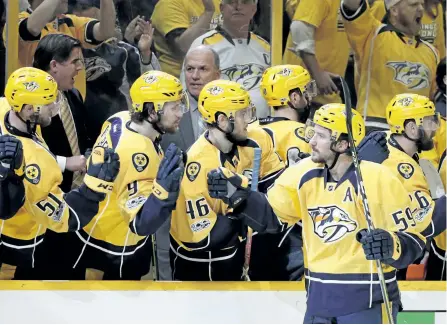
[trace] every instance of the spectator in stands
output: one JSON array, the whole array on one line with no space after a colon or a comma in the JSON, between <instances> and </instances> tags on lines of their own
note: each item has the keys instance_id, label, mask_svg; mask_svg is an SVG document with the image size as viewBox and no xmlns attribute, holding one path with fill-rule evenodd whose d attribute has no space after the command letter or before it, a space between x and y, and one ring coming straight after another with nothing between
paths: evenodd
<instances>
[{"instance_id":1,"label":"spectator in stands","mask_svg":"<svg viewBox=\"0 0 447 325\"><path fill-rule=\"evenodd\" d=\"M444 24L444 13L441 2L440 0L424 0L424 14L421 23L421 28L419 34L420 37L434 46L438 51L441 58L445 57L446 51ZM376 0L371 7L374 17L379 20L388 19L387 13L384 0Z\"/></svg>"},{"instance_id":2,"label":"spectator in stands","mask_svg":"<svg viewBox=\"0 0 447 325\"><path fill-rule=\"evenodd\" d=\"M152 52L151 48L153 36L153 29L151 23L138 16L131 23L126 30L128 37L136 41L138 48L123 41L120 29L117 25L115 37L109 39L93 49L85 48L83 52L85 63L87 90L85 104L88 109L86 118L90 127L87 131L90 139L95 139L99 136L101 128L106 119L119 111L128 110L131 106L129 90L134 81L143 73L150 70L160 70L160 66L156 57ZM82 17L97 18L100 13L98 0L78 0L72 9L74 15Z\"/></svg>"},{"instance_id":3,"label":"spectator in stands","mask_svg":"<svg viewBox=\"0 0 447 325\"><path fill-rule=\"evenodd\" d=\"M339 11L340 1L322 0L300 0L298 4L294 1L288 1L286 8L289 12L295 7L294 14L284 56L284 63L305 66L310 73L312 77L316 82L320 95L313 99L313 103L317 107L327 103L341 102L340 96L337 93L338 90L332 79L335 75L344 76L348 62L350 51L349 45Z\"/></svg>"},{"instance_id":4,"label":"spectator in stands","mask_svg":"<svg viewBox=\"0 0 447 325\"><path fill-rule=\"evenodd\" d=\"M199 111L197 102L200 92L207 83L220 78L220 64L218 54L210 47L201 45L189 51L185 57L185 78L184 89L186 89L189 98L190 108L188 112L183 115L179 126L179 130L174 134L163 134L161 145L165 152L170 143L174 143L181 149L186 152L204 131ZM159 268L159 276L160 280L172 280L169 252L170 246L169 236L170 224L170 219L156 232L157 246L157 252Z\"/></svg>"},{"instance_id":5,"label":"spectator in stands","mask_svg":"<svg viewBox=\"0 0 447 325\"><path fill-rule=\"evenodd\" d=\"M201 45L207 45L214 49L219 56L222 79L226 79L240 83L250 92L250 96L256 108L256 114L259 119L270 115L270 109L260 92L260 83L264 70L269 67L271 63L270 52L270 45L264 40L255 34L249 31L250 23L257 10L257 0L222 0L220 7L222 14L222 25L213 30L206 33L196 39L191 45L191 49Z\"/></svg>"},{"instance_id":6,"label":"spectator in stands","mask_svg":"<svg viewBox=\"0 0 447 325\"><path fill-rule=\"evenodd\" d=\"M152 23L155 29L154 37L155 45L160 62L162 70L175 76L179 77L181 72L182 64L185 55L194 40L208 31L214 28L220 23L221 19L219 8L220 0L159 0L151 17Z\"/></svg>"},{"instance_id":7,"label":"spectator in stands","mask_svg":"<svg viewBox=\"0 0 447 325\"><path fill-rule=\"evenodd\" d=\"M101 0L100 20L79 17L65 14L68 9L68 0L30 0L30 8L26 11L19 13L19 60L20 66L31 66L33 57L35 51L39 40L48 34L56 33L60 33L68 35L78 39L83 47L95 46L99 44L103 41L113 36L116 16L114 3L113 0ZM85 73L81 70L76 81L76 86L84 98L85 94Z\"/></svg>"},{"instance_id":8,"label":"spectator in stands","mask_svg":"<svg viewBox=\"0 0 447 325\"><path fill-rule=\"evenodd\" d=\"M341 10L348 38L354 52L360 79L358 89L358 103L357 108L365 118L365 124L368 132L375 130L384 130L388 129L385 116L385 109L388 102L398 93L415 93L429 97L436 88L435 78L437 65L439 60L438 52L432 45L418 37L424 12L423 0L410 1L406 0L385 0L385 5L388 11L388 15L384 25L373 16L366 0L342 0Z\"/></svg>"}]
</instances>

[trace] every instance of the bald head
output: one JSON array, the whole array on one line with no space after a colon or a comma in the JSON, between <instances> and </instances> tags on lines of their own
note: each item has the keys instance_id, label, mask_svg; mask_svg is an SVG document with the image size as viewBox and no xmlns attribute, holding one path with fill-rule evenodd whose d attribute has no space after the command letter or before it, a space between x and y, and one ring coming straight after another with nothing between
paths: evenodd
<instances>
[{"instance_id":1,"label":"bald head","mask_svg":"<svg viewBox=\"0 0 447 325\"><path fill-rule=\"evenodd\" d=\"M189 92L193 97L197 98L205 85L209 82L220 78L220 60L218 55L210 46L201 45L189 50L185 57L184 64L186 87Z\"/></svg>"}]
</instances>

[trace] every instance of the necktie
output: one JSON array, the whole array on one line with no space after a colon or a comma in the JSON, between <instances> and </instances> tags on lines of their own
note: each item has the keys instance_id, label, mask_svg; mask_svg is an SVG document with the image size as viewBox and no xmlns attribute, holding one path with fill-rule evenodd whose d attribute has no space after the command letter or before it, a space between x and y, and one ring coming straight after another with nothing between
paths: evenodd
<instances>
[{"instance_id":1,"label":"necktie","mask_svg":"<svg viewBox=\"0 0 447 325\"><path fill-rule=\"evenodd\" d=\"M63 97L62 103L60 109L60 116L71 150L73 156L77 156L81 155L79 147L77 134L73 117L70 108L68 101L65 95L62 95ZM84 175L80 172L74 172L73 175L72 188L77 188L82 184Z\"/></svg>"}]
</instances>

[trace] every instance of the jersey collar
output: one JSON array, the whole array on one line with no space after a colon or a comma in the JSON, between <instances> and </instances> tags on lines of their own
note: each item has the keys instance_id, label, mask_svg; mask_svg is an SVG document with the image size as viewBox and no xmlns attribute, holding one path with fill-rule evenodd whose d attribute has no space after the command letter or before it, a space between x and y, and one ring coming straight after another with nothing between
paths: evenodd
<instances>
[{"instance_id":1,"label":"jersey collar","mask_svg":"<svg viewBox=\"0 0 447 325\"><path fill-rule=\"evenodd\" d=\"M393 134L391 134L389 138L388 142L391 146L404 153L407 154L404 149L403 149L395 139ZM419 161L419 157L418 154L415 154L411 157L417 162Z\"/></svg>"},{"instance_id":2,"label":"jersey collar","mask_svg":"<svg viewBox=\"0 0 447 325\"><path fill-rule=\"evenodd\" d=\"M221 26L217 26L215 30L219 33L229 42L234 46L235 46L234 40L233 39ZM251 38L251 32L248 33L247 42L247 46L250 42Z\"/></svg>"},{"instance_id":3,"label":"jersey collar","mask_svg":"<svg viewBox=\"0 0 447 325\"><path fill-rule=\"evenodd\" d=\"M328 182L336 183L337 184L335 188L335 189L346 181L350 182L354 188L356 194L358 194L358 188L357 179L355 171L355 167L353 163L348 167L348 168L342 177L341 177L339 181L335 181L332 177L330 173L329 169L327 165L325 165L324 172L324 185L326 189L326 187Z\"/></svg>"},{"instance_id":4,"label":"jersey collar","mask_svg":"<svg viewBox=\"0 0 447 325\"><path fill-rule=\"evenodd\" d=\"M380 32L387 32L385 31L395 32L397 35L402 41L403 42L408 45L414 45L416 42L415 47L418 47L419 45L422 41L419 35L418 35L413 38L409 37L405 35L390 23L386 15L382 21L382 23L386 24L386 26L381 29Z\"/></svg>"},{"instance_id":5,"label":"jersey collar","mask_svg":"<svg viewBox=\"0 0 447 325\"><path fill-rule=\"evenodd\" d=\"M269 117L259 119L259 124L261 125L265 125L270 124L276 122L283 121L287 121L291 120L285 117L273 117L269 116Z\"/></svg>"}]
</instances>

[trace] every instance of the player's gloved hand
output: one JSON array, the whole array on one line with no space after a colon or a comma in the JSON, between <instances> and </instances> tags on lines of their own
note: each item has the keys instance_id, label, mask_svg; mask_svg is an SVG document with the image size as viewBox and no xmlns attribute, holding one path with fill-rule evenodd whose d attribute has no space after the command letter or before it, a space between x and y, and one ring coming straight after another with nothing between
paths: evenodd
<instances>
[{"instance_id":1,"label":"player's gloved hand","mask_svg":"<svg viewBox=\"0 0 447 325\"><path fill-rule=\"evenodd\" d=\"M164 157L160 163L156 178L153 183L152 194L160 200L166 205L174 208L179 194L180 186L184 171L184 153L172 143L171 143L167 149Z\"/></svg>"},{"instance_id":2,"label":"player's gloved hand","mask_svg":"<svg viewBox=\"0 0 447 325\"><path fill-rule=\"evenodd\" d=\"M306 158L310 156L310 154L302 152L297 148L292 148L288 150L287 154L287 158L288 166L292 166L298 164L301 160Z\"/></svg>"},{"instance_id":3,"label":"player's gloved hand","mask_svg":"<svg viewBox=\"0 0 447 325\"><path fill-rule=\"evenodd\" d=\"M112 149L98 146L93 149L88 161L87 173L84 178L84 183L81 187L85 194L88 194L86 190L89 189L97 194L100 193L104 195L91 197L93 200L97 200L98 196L103 198L101 200L105 198L105 194L110 193L113 189L113 183L120 169L120 162L118 154Z\"/></svg>"},{"instance_id":4,"label":"player's gloved hand","mask_svg":"<svg viewBox=\"0 0 447 325\"><path fill-rule=\"evenodd\" d=\"M15 137L10 135L0 135L0 182L8 177L7 176L15 173L19 176L23 175L23 147L21 141Z\"/></svg>"},{"instance_id":5,"label":"player's gloved hand","mask_svg":"<svg viewBox=\"0 0 447 325\"><path fill-rule=\"evenodd\" d=\"M401 250L400 241L396 234L387 231L382 229L375 229L369 232L364 228L357 233L356 238L362 245L365 255L367 260L379 260L386 264L391 264L397 260L398 260L401 254Z\"/></svg>"},{"instance_id":6,"label":"player's gloved hand","mask_svg":"<svg viewBox=\"0 0 447 325\"><path fill-rule=\"evenodd\" d=\"M213 170L208 173L208 189L210 197L222 200L232 208L237 208L248 196L250 192L249 181L247 177L235 173L223 167Z\"/></svg>"},{"instance_id":7,"label":"player's gloved hand","mask_svg":"<svg viewBox=\"0 0 447 325\"><path fill-rule=\"evenodd\" d=\"M357 149L358 151L359 160L363 160L370 161L378 163L381 163L389 157L389 150L387 144L386 133L378 131L377 132L373 132L364 137Z\"/></svg>"}]
</instances>

